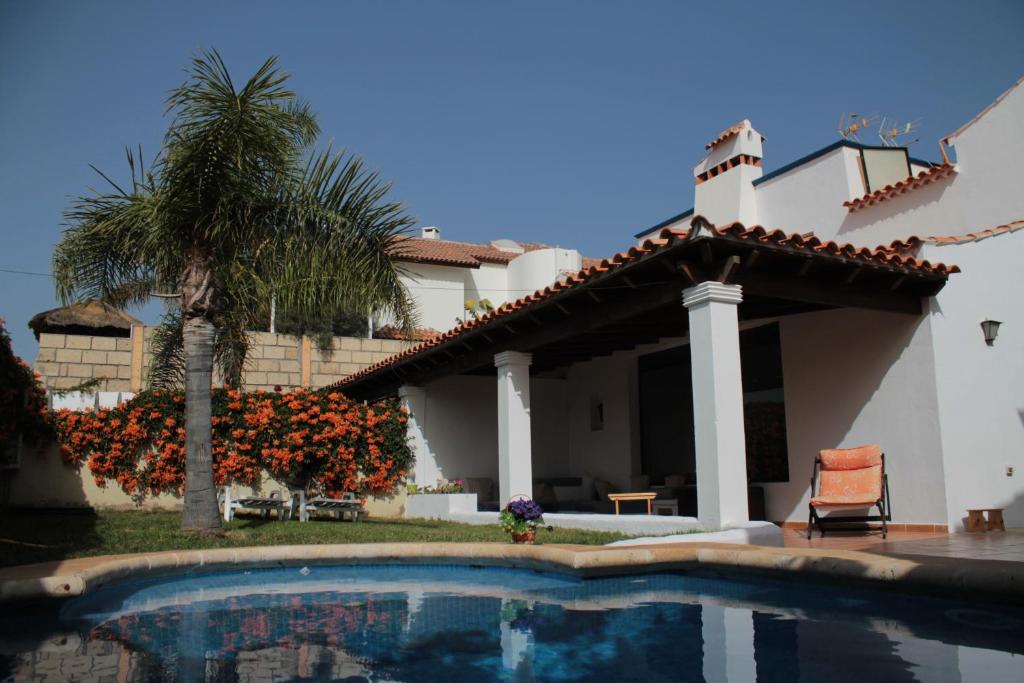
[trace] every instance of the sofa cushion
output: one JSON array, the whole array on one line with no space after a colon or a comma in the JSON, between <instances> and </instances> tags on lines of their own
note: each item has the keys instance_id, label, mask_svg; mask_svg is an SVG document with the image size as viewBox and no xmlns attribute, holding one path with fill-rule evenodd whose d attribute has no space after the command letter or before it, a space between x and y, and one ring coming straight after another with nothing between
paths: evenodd
<instances>
[{"instance_id":1,"label":"sofa cushion","mask_svg":"<svg viewBox=\"0 0 1024 683\"><path fill-rule=\"evenodd\" d=\"M599 501L608 501L607 494L616 492L615 487L609 482L599 479L594 479L594 488Z\"/></svg>"},{"instance_id":2,"label":"sofa cushion","mask_svg":"<svg viewBox=\"0 0 1024 683\"><path fill-rule=\"evenodd\" d=\"M687 479L686 475L667 475L665 478L665 486L671 488L680 488L687 485Z\"/></svg>"}]
</instances>

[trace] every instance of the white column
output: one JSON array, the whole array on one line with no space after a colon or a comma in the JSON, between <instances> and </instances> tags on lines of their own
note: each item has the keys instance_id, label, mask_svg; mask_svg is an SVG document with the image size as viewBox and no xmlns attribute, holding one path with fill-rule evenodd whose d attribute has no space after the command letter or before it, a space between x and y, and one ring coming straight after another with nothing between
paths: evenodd
<instances>
[{"instance_id":1,"label":"white column","mask_svg":"<svg viewBox=\"0 0 1024 683\"><path fill-rule=\"evenodd\" d=\"M704 282L683 292L683 303L688 308L694 415L698 511L698 517L707 529L720 529L732 524L749 521L748 509L744 423L737 308L742 299L741 286Z\"/></svg>"},{"instance_id":2,"label":"white column","mask_svg":"<svg viewBox=\"0 0 1024 683\"><path fill-rule=\"evenodd\" d=\"M426 414L426 393L423 387L404 385L399 388L398 394L402 404L409 413L409 419L407 425L407 431L410 447L415 458L412 480L419 486L435 486L438 479L442 476L434 455L430 450L425 434Z\"/></svg>"},{"instance_id":3,"label":"white column","mask_svg":"<svg viewBox=\"0 0 1024 683\"><path fill-rule=\"evenodd\" d=\"M500 505L504 506L515 495L532 496L532 469L529 367L531 363L531 354L512 351L495 354L494 361L497 368L498 412L498 433Z\"/></svg>"},{"instance_id":4,"label":"white column","mask_svg":"<svg viewBox=\"0 0 1024 683\"><path fill-rule=\"evenodd\" d=\"M724 607L720 605L704 603L701 607L703 650L703 675L706 683L727 683L731 681L756 681L756 669L753 614L750 609Z\"/></svg>"}]
</instances>

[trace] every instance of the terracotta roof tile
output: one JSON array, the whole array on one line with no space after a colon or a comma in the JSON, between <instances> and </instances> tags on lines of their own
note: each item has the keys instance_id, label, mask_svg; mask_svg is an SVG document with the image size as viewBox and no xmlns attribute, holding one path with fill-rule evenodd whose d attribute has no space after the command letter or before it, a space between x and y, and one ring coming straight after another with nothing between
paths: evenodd
<instances>
[{"instance_id":1,"label":"terracotta roof tile","mask_svg":"<svg viewBox=\"0 0 1024 683\"><path fill-rule=\"evenodd\" d=\"M433 328L415 328L410 338L406 337L400 328L390 325L385 325L373 331L373 338L377 339L425 341L439 335L439 331Z\"/></svg>"},{"instance_id":2,"label":"terracotta roof tile","mask_svg":"<svg viewBox=\"0 0 1024 683\"><path fill-rule=\"evenodd\" d=\"M705 145L705 150L710 150L731 137L739 134L746 126L750 126L749 121L744 120L724 130L713 140ZM762 134L761 138L763 142L765 138Z\"/></svg>"},{"instance_id":3,"label":"terracotta roof tile","mask_svg":"<svg viewBox=\"0 0 1024 683\"><path fill-rule=\"evenodd\" d=\"M957 168L949 162L931 167L913 176L860 197L843 203L843 204L851 213L913 190L955 173Z\"/></svg>"},{"instance_id":4,"label":"terracotta roof tile","mask_svg":"<svg viewBox=\"0 0 1024 683\"><path fill-rule=\"evenodd\" d=\"M503 250L488 244L483 244L411 237L399 241L392 252L396 260L402 261L474 268L478 268L483 263L506 264L521 254L520 252ZM547 245L535 243L521 243L524 252L547 248Z\"/></svg>"},{"instance_id":5,"label":"terracotta roof tile","mask_svg":"<svg viewBox=\"0 0 1024 683\"><path fill-rule=\"evenodd\" d=\"M916 251L921 244L926 243L935 244L940 246L958 244L977 241L1003 234L1011 233L1024 228L1024 219L1011 222L991 228L958 235L921 237L917 236L911 236L904 239L893 241L888 248L902 253Z\"/></svg>"},{"instance_id":6,"label":"terracotta roof tile","mask_svg":"<svg viewBox=\"0 0 1024 683\"><path fill-rule=\"evenodd\" d=\"M518 300L501 305L492 312L461 324L422 343L368 367L335 384L330 388L339 388L396 363L453 339L504 316L536 304L554 295L587 283L638 259L670 247L674 244L689 237L690 229L664 228L657 238L646 240L640 245L595 263L548 286ZM746 227L738 222L718 229L700 216L696 216L690 225L702 225L714 238L774 244L793 251L825 254L854 261L861 261L943 275L960 272L959 268L899 254L893 247L883 246L871 249L829 241L823 242L811 233L787 233L781 230L768 230L760 226Z\"/></svg>"}]
</instances>

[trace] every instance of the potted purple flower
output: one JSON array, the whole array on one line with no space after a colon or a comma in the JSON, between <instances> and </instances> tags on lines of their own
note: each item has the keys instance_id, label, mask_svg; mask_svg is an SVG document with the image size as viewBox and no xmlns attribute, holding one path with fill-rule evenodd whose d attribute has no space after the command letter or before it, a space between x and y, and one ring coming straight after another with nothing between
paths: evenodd
<instances>
[{"instance_id":1,"label":"potted purple flower","mask_svg":"<svg viewBox=\"0 0 1024 683\"><path fill-rule=\"evenodd\" d=\"M543 524L543 510L536 502L529 498L524 497L511 500L501 512L499 518L503 530L511 535L514 543L521 544L534 544L537 526Z\"/></svg>"}]
</instances>

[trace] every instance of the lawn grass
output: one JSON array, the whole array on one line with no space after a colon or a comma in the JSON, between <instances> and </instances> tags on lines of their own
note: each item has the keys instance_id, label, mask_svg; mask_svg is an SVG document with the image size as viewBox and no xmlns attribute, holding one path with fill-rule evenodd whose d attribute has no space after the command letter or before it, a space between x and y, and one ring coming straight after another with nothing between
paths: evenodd
<instances>
[{"instance_id":1,"label":"lawn grass","mask_svg":"<svg viewBox=\"0 0 1024 683\"><path fill-rule=\"evenodd\" d=\"M100 555L171 550L267 545L406 542L509 542L509 537L496 525L478 526L431 520L371 519L355 523L332 520L315 520L304 523L240 516L225 526L225 536L221 538L205 538L179 532L180 512L104 511L94 513L75 513L11 511L0 515L0 566L5 566ZM624 534L566 529L538 531L538 543L561 543L599 545L626 538Z\"/></svg>"}]
</instances>

